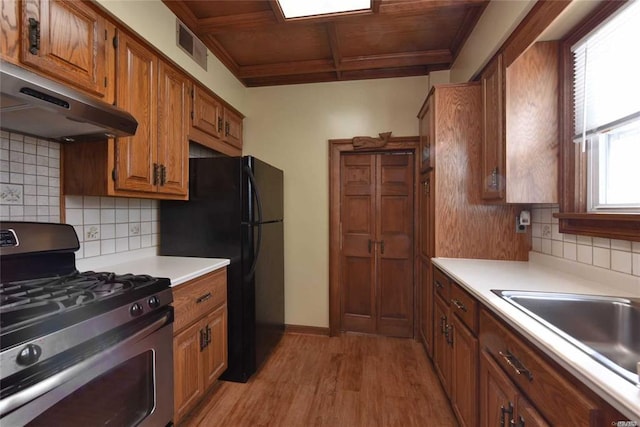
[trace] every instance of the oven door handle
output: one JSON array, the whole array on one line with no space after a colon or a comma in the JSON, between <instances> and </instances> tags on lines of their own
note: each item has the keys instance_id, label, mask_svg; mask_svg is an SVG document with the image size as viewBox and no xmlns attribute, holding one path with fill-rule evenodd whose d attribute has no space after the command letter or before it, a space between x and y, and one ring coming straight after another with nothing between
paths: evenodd
<instances>
[{"instance_id":1,"label":"oven door handle","mask_svg":"<svg viewBox=\"0 0 640 427\"><path fill-rule=\"evenodd\" d=\"M77 364L70 367L43 380L32 386L5 398L0 401L0 416L3 416L29 402L53 390L71 380L81 373L86 371L107 354L114 352L157 331L171 321L171 312L167 312L166 314L141 330L136 332L113 346L101 352L91 356Z\"/></svg>"}]
</instances>

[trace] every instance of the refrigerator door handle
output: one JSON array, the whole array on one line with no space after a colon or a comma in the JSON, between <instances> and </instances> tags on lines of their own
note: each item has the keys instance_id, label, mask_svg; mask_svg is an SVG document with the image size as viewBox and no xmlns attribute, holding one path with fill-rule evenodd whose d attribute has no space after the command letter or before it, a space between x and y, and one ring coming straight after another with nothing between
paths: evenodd
<instances>
[{"instance_id":1,"label":"refrigerator door handle","mask_svg":"<svg viewBox=\"0 0 640 427\"><path fill-rule=\"evenodd\" d=\"M253 193L255 196L257 207L257 212L258 218L257 225L258 227L257 234L258 232L256 246L253 263L249 271L245 277L248 281L254 274L257 266L257 263L260 252L262 240L262 205L258 186L257 186L255 178L251 170L247 165L244 169L253 188ZM251 224L251 218L250 221Z\"/></svg>"}]
</instances>

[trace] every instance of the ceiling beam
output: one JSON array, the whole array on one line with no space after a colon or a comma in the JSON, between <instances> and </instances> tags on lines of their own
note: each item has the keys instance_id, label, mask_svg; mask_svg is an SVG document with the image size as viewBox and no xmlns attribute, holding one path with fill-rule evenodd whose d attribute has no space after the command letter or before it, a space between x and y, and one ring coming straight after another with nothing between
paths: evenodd
<instances>
[{"instance_id":1,"label":"ceiling beam","mask_svg":"<svg viewBox=\"0 0 640 427\"><path fill-rule=\"evenodd\" d=\"M287 20L286 19L278 1L279 0L268 0L269 4L274 15L278 23L283 23Z\"/></svg>"},{"instance_id":2,"label":"ceiling beam","mask_svg":"<svg viewBox=\"0 0 640 427\"><path fill-rule=\"evenodd\" d=\"M336 70L333 60L326 60L312 60L288 62L284 63L244 66L239 67L238 77L242 78L250 78L274 76L279 76L328 72L335 72Z\"/></svg>"},{"instance_id":3,"label":"ceiling beam","mask_svg":"<svg viewBox=\"0 0 640 427\"><path fill-rule=\"evenodd\" d=\"M341 53L340 44L335 23L331 22L326 25L326 27L329 40L330 49L333 57L334 65L338 79L342 78L341 77L339 67L341 60Z\"/></svg>"},{"instance_id":4,"label":"ceiling beam","mask_svg":"<svg viewBox=\"0 0 640 427\"><path fill-rule=\"evenodd\" d=\"M404 67L427 66L441 66L450 64L452 57L450 50L433 50L435 51L409 52L405 53L347 58L342 58L338 66L334 63L334 59L330 59L298 61L250 66L240 66L237 75L241 78L255 78L328 72L366 70L386 68L393 68L400 69Z\"/></svg>"},{"instance_id":5,"label":"ceiling beam","mask_svg":"<svg viewBox=\"0 0 640 427\"><path fill-rule=\"evenodd\" d=\"M390 15L397 14L414 14L425 13L435 9L455 7L482 6L488 4L489 0L417 0L413 1L389 1L385 2L380 5L380 14Z\"/></svg>"},{"instance_id":6,"label":"ceiling beam","mask_svg":"<svg viewBox=\"0 0 640 427\"><path fill-rule=\"evenodd\" d=\"M208 49L230 70L236 77L240 77L239 75L240 67L236 62L215 38L210 36L204 37L204 41Z\"/></svg>"},{"instance_id":7,"label":"ceiling beam","mask_svg":"<svg viewBox=\"0 0 640 427\"><path fill-rule=\"evenodd\" d=\"M452 60L452 53L447 49L437 50L417 52L408 52L396 54L392 54L347 58L343 58L339 67L341 71L352 70L359 70L383 68L393 68L413 66L441 64L450 64Z\"/></svg>"}]
</instances>

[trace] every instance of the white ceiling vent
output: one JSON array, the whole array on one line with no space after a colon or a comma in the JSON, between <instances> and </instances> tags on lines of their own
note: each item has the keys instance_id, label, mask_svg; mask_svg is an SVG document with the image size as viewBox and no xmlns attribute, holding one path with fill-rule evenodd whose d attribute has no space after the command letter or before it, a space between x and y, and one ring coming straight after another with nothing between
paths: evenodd
<instances>
[{"instance_id":1,"label":"white ceiling vent","mask_svg":"<svg viewBox=\"0 0 640 427\"><path fill-rule=\"evenodd\" d=\"M176 19L176 44L184 51L198 64L205 70L207 70L207 50L203 42L196 37L179 19Z\"/></svg>"}]
</instances>

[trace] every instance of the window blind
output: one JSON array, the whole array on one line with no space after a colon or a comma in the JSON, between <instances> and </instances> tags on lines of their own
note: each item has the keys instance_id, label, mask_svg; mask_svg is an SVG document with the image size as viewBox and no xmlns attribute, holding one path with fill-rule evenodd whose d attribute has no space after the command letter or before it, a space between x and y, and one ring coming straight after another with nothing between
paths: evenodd
<instances>
[{"instance_id":1,"label":"window blind","mask_svg":"<svg viewBox=\"0 0 640 427\"><path fill-rule=\"evenodd\" d=\"M597 29L572 47L574 58L574 106L575 142L583 142L592 135L602 132L640 117L640 0L632 0Z\"/></svg>"}]
</instances>

